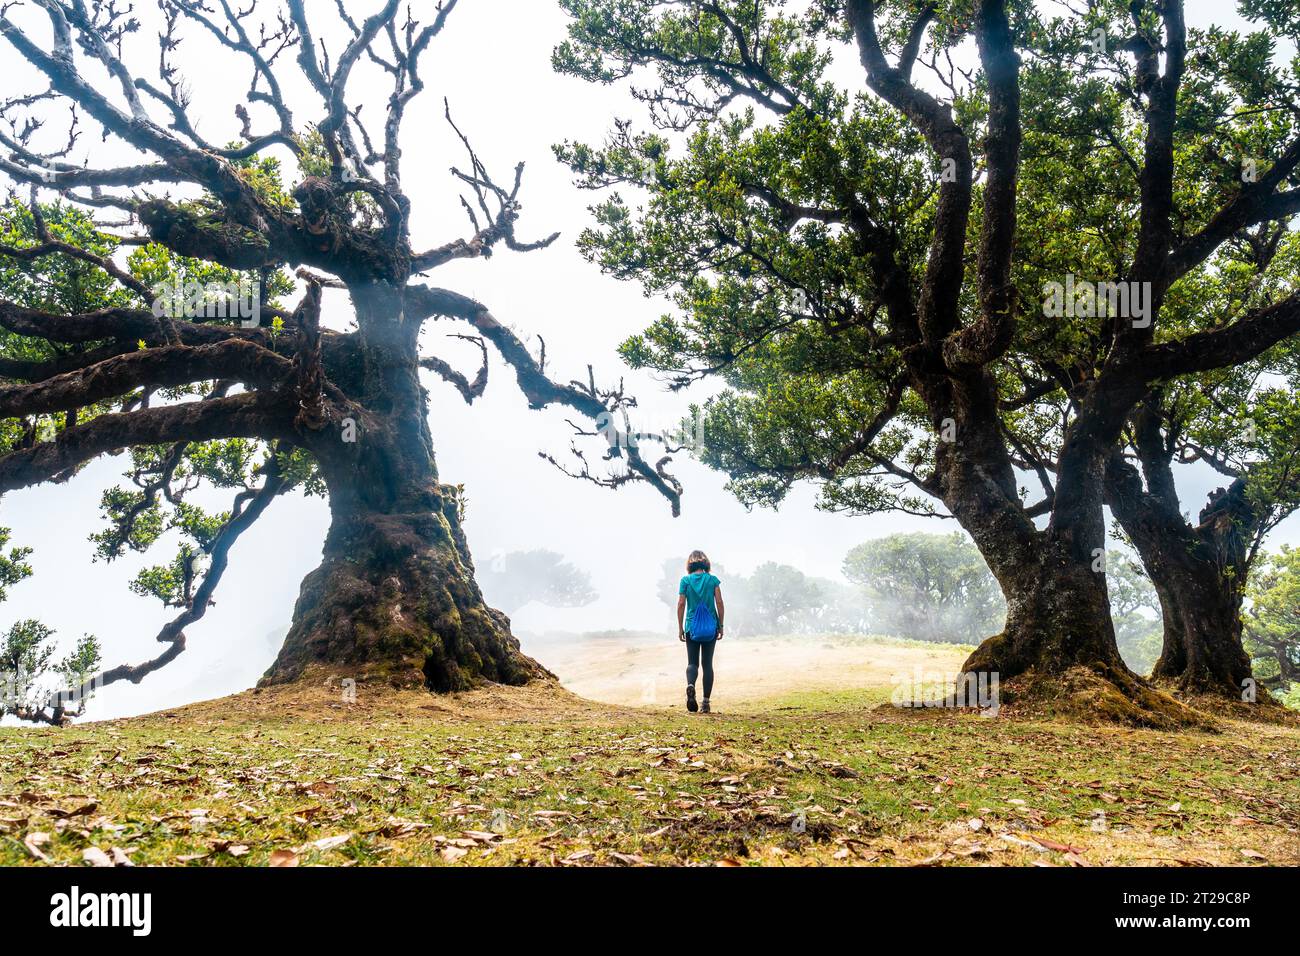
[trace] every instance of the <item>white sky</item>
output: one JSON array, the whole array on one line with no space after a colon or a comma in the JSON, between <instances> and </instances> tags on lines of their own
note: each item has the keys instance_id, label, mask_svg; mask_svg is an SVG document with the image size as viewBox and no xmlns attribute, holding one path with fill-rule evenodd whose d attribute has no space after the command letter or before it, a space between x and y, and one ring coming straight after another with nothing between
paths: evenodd
<instances>
[{"instance_id":1,"label":"white sky","mask_svg":"<svg viewBox=\"0 0 1300 956\"><path fill-rule=\"evenodd\" d=\"M623 375L644 406L647 429L669 424L696 394L669 396L655 380L622 369L614 348L666 310L666 303L643 298L637 286L604 277L573 248L594 196L575 188L549 148L563 138L601 142L613 116L639 115L622 90L597 88L551 72L551 48L564 37L564 15L551 0L462 0L424 61L426 91L409 112L404 142L405 184L413 202L416 246L434 245L469 232L448 167L465 161L442 118L442 97L488 167L504 180L519 159L527 162L519 236L528 240L560 229L562 236L550 249L524 255L501 251L489 260L455 263L434 271L429 282L460 290L486 303L501 321L546 338L550 372L557 377L582 376L589 361L604 382ZM855 518L816 512L811 489L798 489L778 512L748 512L723 490L724 477L684 458L673 466L686 487L682 518L672 519L666 502L647 487L631 486L614 493L566 478L536 456L539 449L567 455L569 430L560 411L530 412L507 369L494 360L486 395L468 408L453 389L431 376L431 423L442 480L467 485L469 542L480 565L503 551L551 548L588 569L602 598L583 609L523 608L514 618L516 632L621 628L672 629L670 614L654 595L661 561L699 547L732 571L746 572L765 559L795 564L812 574L835 576L845 551L865 539L908 530L952 531L955 522L895 515ZM92 562L88 533L100 529L98 498L124 471L123 460L100 460L67 484L13 492L0 500L0 525L12 528L14 544L33 546L34 577L14 588L0 611L0 624L37 616L69 645L87 631L102 639L107 665L145 660L159 652L152 636L174 612L130 593L125 585L141 567L169 560L171 540L108 566ZM236 546L213 608L188 633L188 649L179 659L138 686L120 684L103 692L89 712L98 717L137 713L240 690L252 685L278 649L271 635L287 627L301 578L318 564L328 516L323 502L295 495L277 501ZM195 42L179 61L193 83L200 132L217 143L237 136L232 110L246 89L246 66ZM1208 489L1225 482L1206 470L1184 469L1179 486L1188 509L1199 510ZM369 71L355 84L371 121L382 115L386 85ZM5 46L5 95L39 87ZM152 79L156 50L147 28L126 63ZM472 375L478 355L471 345L459 343L439 351ZM299 123L316 118L315 101L291 85L287 89ZM1300 519L1293 517L1274 533L1269 546L1300 541ZM327 292L327 315L340 322L348 314L342 292ZM1201 26L1221 3L1189 3L1189 21ZM461 325L430 323L425 334L430 345ZM108 165L96 133L84 137L97 165ZM334 22L333 5L318 1L322 22ZM49 28L36 19L33 34L44 42ZM843 65L848 83L858 82L851 61ZM296 75L296 64L283 62L281 76ZM375 5L348 1L361 15Z\"/></svg>"}]
</instances>

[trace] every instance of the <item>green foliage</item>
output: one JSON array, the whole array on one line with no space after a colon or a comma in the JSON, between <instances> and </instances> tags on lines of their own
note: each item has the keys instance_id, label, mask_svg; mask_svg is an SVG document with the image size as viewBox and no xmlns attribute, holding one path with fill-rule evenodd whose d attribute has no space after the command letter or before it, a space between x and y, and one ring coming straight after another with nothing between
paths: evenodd
<instances>
[{"instance_id":1,"label":"green foliage","mask_svg":"<svg viewBox=\"0 0 1300 956\"><path fill-rule=\"evenodd\" d=\"M265 274L242 272L206 260L178 255L159 243L149 243L138 248L128 257L127 264L132 275L153 291L159 311L174 317L184 317L188 310L229 298L228 290L242 288L256 294L265 306L284 309L283 298L294 290L293 281L284 270L273 270ZM216 314L212 308L204 311L205 320L237 324L241 316ZM194 289L204 290L201 302L194 302L177 292Z\"/></svg>"},{"instance_id":2,"label":"green foliage","mask_svg":"<svg viewBox=\"0 0 1300 956\"><path fill-rule=\"evenodd\" d=\"M286 189L279 160L273 157L260 154L233 161L233 165L238 170L240 177L252 187L258 196L280 210L291 212L296 210L296 202ZM230 143L229 148L237 148L245 144Z\"/></svg>"},{"instance_id":3,"label":"green foliage","mask_svg":"<svg viewBox=\"0 0 1300 956\"><path fill-rule=\"evenodd\" d=\"M120 287L115 280L96 265L59 251L32 261L6 256L0 257L0 287L5 298L25 307L64 314L115 306L140 306L133 293ZM99 231L88 214L77 207L57 202L40 206L40 211L51 238L99 256L110 256L117 250L118 242L113 236ZM0 209L0 245L29 248L40 243L30 207L11 197ZM36 357L29 350L50 347L42 340L22 339L7 332L0 332L0 349L6 357Z\"/></svg>"},{"instance_id":4,"label":"green foliage","mask_svg":"<svg viewBox=\"0 0 1300 956\"><path fill-rule=\"evenodd\" d=\"M137 307L141 305L133 293L118 286L113 279L95 265L57 251L30 261L12 256L0 256L0 297L23 307L63 314L115 307ZM99 231L86 213L68 204L43 204L38 208L50 238L70 244L97 256L111 256L117 248L117 240ZM25 419L7 418L0 422L0 453L8 452L23 442L50 440L69 425L68 416L60 413L38 415ZM0 209L0 245L23 249L41 243L31 209L12 197ZM39 363L57 360L67 347L58 347L43 339L22 336L0 328L0 360ZM96 403L79 410L77 421L87 421L111 407L111 403ZM85 343L82 347L92 348L102 343Z\"/></svg>"},{"instance_id":5,"label":"green foliage","mask_svg":"<svg viewBox=\"0 0 1300 956\"><path fill-rule=\"evenodd\" d=\"M294 281L284 268L260 272L243 272L203 259L178 255L160 243L148 243L133 251L127 261L129 272L154 292L155 301L149 304L176 318L184 314L181 309L194 305L175 291L198 287L209 291L204 301L227 299L224 289L243 288L256 292L261 302L270 307L284 309L282 298L294 290ZM273 157L255 156L233 161L239 175L253 187L259 196L273 207L286 211L293 211L297 204L284 187L279 161ZM201 222L220 206L211 195L198 200L179 204ZM219 319L232 324L240 320L238 316L218 315ZM219 220L220 228L230 228L223 220ZM212 320L209 309L206 320Z\"/></svg>"},{"instance_id":6,"label":"green foliage","mask_svg":"<svg viewBox=\"0 0 1300 956\"><path fill-rule=\"evenodd\" d=\"M881 411L903 361L888 320L888 287L867 253L883 237L896 245L898 266L915 292L928 255L939 162L904 118L856 88L836 86L827 67L835 54L857 60L838 4L733 3L665 5L646 0L563 0L572 22L552 61L559 71L602 85L636 77L628 92L651 107L652 133L620 120L601 146L566 142L555 149L585 189L606 189L578 246L602 271L671 298L675 308L621 347L628 364L665 373L676 387L714 376L726 387L705 402L701 460L731 476L730 489L747 505L777 506L796 480L819 483L822 508L865 514L894 509L931 514L933 425L922 403L908 391L870 445L854 443ZM1140 187L1131 165L1142 154L1146 117L1133 85L1130 5L1108 1L1077 16L1055 17L1029 4L1011 4L1012 28L1021 51L1022 141L1013 278L1019 298L1015 339L1006 357L989 369L1008 404L1035 382L1089 381L1107 361L1110 338L1091 312L1050 317L1041 306L1045 283L1069 276L1099 282L1127 275L1138 240ZM1255 157L1262 171L1292 137L1300 94L1294 71L1271 62L1279 34L1295 27L1278 5L1259 0L1260 30L1246 35L1217 28L1192 31L1175 141L1175 203L1180 237L1198 231L1242 188L1242 158ZM1299 439L1294 343L1235 369L1198 374L1167 384L1156 396L1179 454L1205 456L1246 472L1268 525L1296 507ZM1155 333L1158 342L1213 328L1291 292L1300 280L1300 236L1267 222L1223 246L1169 289ZM1072 408L1060 389L1002 412L1006 431L1043 461L1053 462ZM939 4L927 44L939 58L970 36L970 4ZM979 70L952 104L979 157L989 104ZM878 5L882 38L897 51L916 11L913 4ZM972 274L982 225L981 185L977 180L967 241ZM967 281L959 304L967 320L980 309ZM1081 52L1097 29L1111 40L1105 51ZM1156 26L1148 7L1142 29Z\"/></svg>"},{"instance_id":7,"label":"green foliage","mask_svg":"<svg viewBox=\"0 0 1300 956\"><path fill-rule=\"evenodd\" d=\"M306 450L296 447L287 452L279 451L275 455L278 468L289 484L295 487L300 487L307 496L326 497L327 490L314 458Z\"/></svg>"},{"instance_id":8,"label":"green foliage","mask_svg":"<svg viewBox=\"0 0 1300 956\"><path fill-rule=\"evenodd\" d=\"M230 516L228 513L209 514L201 508L185 502L181 502L176 505L173 521L173 526L179 529L189 538L205 550L209 550L217 534Z\"/></svg>"},{"instance_id":9,"label":"green foliage","mask_svg":"<svg viewBox=\"0 0 1300 956\"><path fill-rule=\"evenodd\" d=\"M129 550L143 553L173 531L180 540L175 553L168 562L141 570L129 586L135 594L157 598L167 607L188 608L206 564L206 557L234 512L210 511L185 498L197 488L232 489L247 499L271 470L278 470L288 487L302 486L307 494L324 495L325 489L314 460L305 450L278 451L255 439L235 438L170 446L140 446L130 449L132 468L125 473L135 487L116 486L105 491L100 506L108 526L89 536L96 546L96 558L110 562Z\"/></svg>"},{"instance_id":10,"label":"green foliage","mask_svg":"<svg viewBox=\"0 0 1300 956\"><path fill-rule=\"evenodd\" d=\"M8 546L11 537L9 528L0 528L0 603L8 597L8 588L31 576L32 569L25 559L32 553L31 547L12 547L6 555L3 550Z\"/></svg>"},{"instance_id":11,"label":"green foliage","mask_svg":"<svg viewBox=\"0 0 1300 956\"><path fill-rule=\"evenodd\" d=\"M183 543L170 563L142 569L130 584L130 590L141 596L151 596L159 600L167 607L187 607L190 601L201 555L192 545Z\"/></svg>"},{"instance_id":12,"label":"green foliage","mask_svg":"<svg viewBox=\"0 0 1300 956\"><path fill-rule=\"evenodd\" d=\"M140 570L130 584L131 591L141 596L151 596L156 598L168 607L179 605L178 596L182 590L176 565L170 566L157 565Z\"/></svg>"},{"instance_id":13,"label":"green foliage","mask_svg":"<svg viewBox=\"0 0 1300 956\"><path fill-rule=\"evenodd\" d=\"M269 455L264 444L243 437L182 445L179 449L165 446L140 446L130 449L133 468L126 473L136 488L116 486L105 491L100 506L109 526L89 537L96 545L96 557L110 562L128 549L143 553L173 528L201 549L209 547L229 513L212 514L182 499L201 483L214 488L251 490ZM299 472L310 476L310 469L300 462Z\"/></svg>"},{"instance_id":14,"label":"green foliage","mask_svg":"<svg viewBox=\"0 0 1300 956\"><path fill-rule=\"evenodd\" d=\"M97 559L110 561L129 551L144 552L171 533L181 541L171 561L142 571L130 585L134 593L155 597L170 607L188 607L209 550L231 513L210 512L185 497L201 486L249 495L273 465L283 468L288 486L300 485L309 493L325 493L312 456L298 448L280 452L257 440L236 438L169 446L130 447L129 485L107 488L100 502L107 526L89 535ZM153 308L95 264L58 252L27 261L11 256L0 257L0 298L31 308L65 315L109 308ZM242 273L199 259L178 256L157 243L132 250L125 263L133 278L155 292L187 287L225 288L238 283L266 283L257 293L270 307L283 308L279 299L293 290L293 281L283 269L263 275ZM64 413L9 419L0 424L0 450L9 451L21 442L48 441L64 429L141 401L143 396L137 393ZM117 239L98 230L87 213L58 202L37 207L50 237L102 258L118 254ZM0 244L22 249L39 243L37 221L30 207L12 199L0 209ZM287 210L294 204L281 182L277 161L260 158L236 161L239 171L267 199ZM0 331L0 359L41 363L66 357L66 347L57 348L44 340ZM51 673L79 685L100 666L99 642L88 636ZM34 673L50 665L48 635L37 622L26 622L11 634L14 642L27 641L26 672ZM32 572L24 560L30 549L13 549L7 557L0 550L0 593ZM165 402L209 394L214 383L199 382L185 387L159 389L153 394ZM46 719L49 715L30 693L24 704L32 719ZM214 207L210 196L191 203L196 216L208 216ZM90 341L76 347L90 350L110 344ZM239 322L239 316L231 315L216 321ZM0 538L0 549L7 543L7 531Z\"/></svg>"},{"instance_id":15,"label":"green foliage","mask_svg":"<svg viewBox=\"0 0 1300 956\"><path fill-rule=\"evenodd\" d=\"M10 713L25 719L35 719L52 708L51 699L54 693L67 687L78 688L98 670L100 662L99 642L91 635L85 635L71 652L55 663L56 646L51 642L55 632L35 619L23 619L11 625L0 642L0 716ZM51 687L47 678L58 675L62 682L59 688ZM89 694L79 694L78 712L89 698Z\"/></svg>"},{"instance_id":16,"label":"green foliage","mask_svg":"<svg viewBox=\"0 0 1300 956\"><path fill-rule=\"evenodd\" d=\"M66 685L70 687L76 687L89 680L100 668L102 664L101 648L97 639L92 635L84 635L77 643L72 651L57 665L56 669Z\"/></svg>"},{"instance_id":17,"label":"green foliage","mask_svg":"<svg viewBox=\"0 0 1300 956\"><path fill-rule=\"evenodd\" d=\"M750 59L760 61L792 88L816 100L833 94L821 80L831 58L813 42L817 33L828 29L824 15L814 9L801 19L784 15L785 2L758 4L748 0L723 0L717 6L752 37L760 23L764 28L763 38L756 43L741 43L717 17L705 15L690 6L634 0L561 0L561 6L573 18L568 39L557 47L551 60L556 70L604 85L630 76L633 70L654 61L645 51L661 51L660 69L666 85L677 87L700 85L714 96L726 96L732 88L715 73L694 66L702 62L737 66ZM668 113L668 107L648 91L636 95L654 108ZM678 114L692 114L692 100L682 97L675 104ZM770 15L766 7L776 7L776 16Z\"/></svg>"},{"instance_id":18,"label":"green foliage","mask_svg":"<svg viewBox=\"0 0 1300 956\"><path fill-rule=\"evenodd\" d=\"M100 663L99 642L91 635L83 636L71 653L52 665L56 648L52 640L55 632L36 619L23 619L12 624L4 634L0 649L0 717L8 713L27 719L44 712L55 688L49 687L46 678L55 674L62 678L64 686L80 686L98 670ZM8 588L31 576L33 572L26 560L32 552L32 548L14 547L3 553L10 540L10 528L0 528L0 603L8 597ZM80 697L82 708L89 696Z\"/></svg>"},{"instance_id":19,"label":"green foliage","mask_svg":"<svg viewBox=\"0 0 1300 956\"><path fill-rule=\"evenodd\" d=\"M6 695L12 700L27 702L31 700L36 681L47 671L55 649L49 642L54 632L35 619L24 619L13 624L4 635L4 640L0 647L0 673L8 684Z\"/></svg>"},{"instance_id":20,"label":"green foliage","mask_svg":"<svg viewBox=\"0 0 1300 956\"><path fill-rule=\"evenodd\" d=\"M118 486L106 490L101 497L101 510L112 526L104 531L92 533L89 539L96 544L95 554L98 559L109 560L120 556L127 547L135 551L144 551L166 530L163 513L157 502L142 491L132 491Z\"/></svg>"}]
</instances>

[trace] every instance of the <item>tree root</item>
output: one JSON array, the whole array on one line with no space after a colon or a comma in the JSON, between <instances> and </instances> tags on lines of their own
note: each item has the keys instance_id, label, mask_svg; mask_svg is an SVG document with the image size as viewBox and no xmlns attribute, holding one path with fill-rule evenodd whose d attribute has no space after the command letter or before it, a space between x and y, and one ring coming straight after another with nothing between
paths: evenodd
<instances>
[{"instance_id":1,"label":"tree root","mask_svg":"<svg viewBox=\"0 0 1300 956\"><path fill-rule=\"evenodd\" d=\"M1165 730L1197 730L1215 732L1220 728L1213 717L1178 700L1144 680L1119 669L1100 664L1094 666L1076 665L1063 672L1047 673L1037 667L1020 674L1003 684L1001 690L1002 703L1013 716L1047 716L1052 719L1091 724L1107 724Z\"/></svg>"}]
</instances>

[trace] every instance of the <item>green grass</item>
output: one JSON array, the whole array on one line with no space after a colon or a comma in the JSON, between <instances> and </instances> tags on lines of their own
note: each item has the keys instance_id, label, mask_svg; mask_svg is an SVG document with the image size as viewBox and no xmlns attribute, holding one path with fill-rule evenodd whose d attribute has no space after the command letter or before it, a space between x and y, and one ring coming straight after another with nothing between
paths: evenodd
<instances>
[{"instance_id":1,"label":"green grass","mask_svg":"<svg viewBox=\"0 0 1300 956\"><path fill-rule=\"evenodd\" d=\"M444 702L421 694L362 692L359 704L345 706L326 690L248 694L163 715L69 729L0 729L0 864L82 864L87 848L125 853L134 864L264 865L276 858L304 864L598 864L1009 863L1013 864L1300 863L1300 732L1290 727L1233 723L1221 734L1121 730L880 707L890 691L802 693L745 714L689 715L590 705L550 687L487 691Z\"/></svg>"}]
</instances>

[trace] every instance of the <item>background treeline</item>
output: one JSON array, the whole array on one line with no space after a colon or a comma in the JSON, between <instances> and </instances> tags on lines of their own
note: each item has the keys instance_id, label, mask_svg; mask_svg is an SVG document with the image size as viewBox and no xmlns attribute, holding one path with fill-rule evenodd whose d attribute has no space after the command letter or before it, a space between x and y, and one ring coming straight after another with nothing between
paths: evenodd
<instances>
[{"instance_id":1,"label":"background treeline","mask_svg":"<svg viewBox=\"0 0 1300 956\"><path fill-rule=\"evenodd\" d=\"M790 565L768 560L746 575L729 573L721 564L713 569L724 582L730 635L737 637L768 635L873 634L930 642L976 644L1002 629L1007 608L999 589L977 549L964 534L909 533L868 540L850 550L842 562L843 581L811 576ZM1300 705L1300 550L1283 546L1279 553L1263 556L1248 582L1245 642L1257 680L1293 705ZM1138 674L1149 674L1161 653L1163 625L1158 593L1133 552L1118 548L1110 555L1106 569L1117 643L1127 665ZM675 608L681 560L666 558L658 588L662 602Z\"/></svg>"},{"instance_id":2,"label":"background treeline","mask_svg":"<svg viewBox=\"0 0 1300 956\"><path fill-rule=\"evenodd\" d=\"M842 562L843 581L811 576L790 565L773 561L761 563L749 576L729 573L723 564L713 569L724 582L730 632L735 636L847 633L876 634L930 642L976 644L1002 629L1007 609L999 587L976 548L963 533L945 535L922 533L899 534L868 540L848 551ZM1141 672L1150 670L1161 649L1161 623L1158 597L1150 582L1133 560L1114 561L1109 569L1118 640L1128 665ZM675 607L681 560L665 559L658 590L664 603Z\"/></svg>"},{"instance_id":3,"label":"background treeline","mask_svg":"<svg viewBox=\"0 0 1300 956\"><path fill-rule=\"evenodd\" d=\"M1002 594L977 549L963 533L945 534L907 533L868 540L850 550L842 560L842 580L815 576L780 561L762 561L747 575L730 572L724 562L715 563L714 571L724 583L730 637L847 634L872 634L930 642L976 644L1003 627L1006 609ZM1300 550L1283 547L1279 553L1264 556L1250 579L1245 623L1246 643L1259 682L1286 697L1293 687L1300 689ZM552 550L540 549L494 556L478 572L489 601L512 615L531 601L554 607L578 607L593 603L599 597L588 572ZM1139 674L1149 674L1161 651L1163 626L1158 594L1133 553L1117 548L1108 559L1107 574L1118 646L1128 666ZM683 561L666 557L656 586L659 599L670 609L675 609Z\"/></svg>"}]
</instances>

